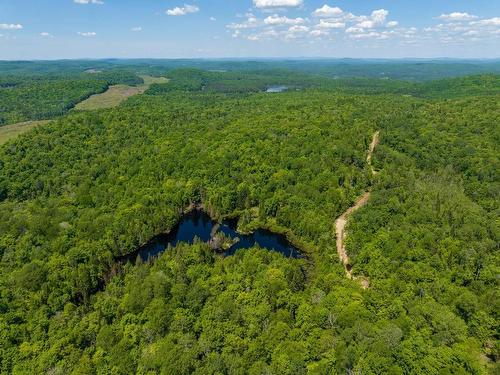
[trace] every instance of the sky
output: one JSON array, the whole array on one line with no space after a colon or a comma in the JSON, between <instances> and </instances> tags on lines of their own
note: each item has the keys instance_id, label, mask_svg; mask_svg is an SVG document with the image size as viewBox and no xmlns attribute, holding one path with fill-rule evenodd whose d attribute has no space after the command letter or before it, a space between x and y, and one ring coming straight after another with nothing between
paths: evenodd
<instances>
[{"instance_id":1,"label":"sky","mask_svg":"<svg viewBox=\"0 0 500 375\"><path fill-rule=\"evenodd\" d=\"M500 58L500 0L247 0L0 0L0 60L26 59L125 58L294 58L306 57L353 58Z\"/></svg>"}]
</instances>

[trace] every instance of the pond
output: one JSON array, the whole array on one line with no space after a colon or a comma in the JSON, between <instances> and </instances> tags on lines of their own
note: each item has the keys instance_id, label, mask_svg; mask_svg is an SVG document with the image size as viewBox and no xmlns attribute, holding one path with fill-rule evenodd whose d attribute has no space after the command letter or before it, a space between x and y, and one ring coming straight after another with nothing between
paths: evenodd
<instances>
[{"instance_id":1,"label":"pond","mask_svg":"<svg viewBox=\"0 0 500 375\"><path fill-rule=\"evenodd\" d=\"M288 88L287 86L281 85L277 85L275 86L271 86L267 88L266 93L280 93L287 90Z\"/></svg>"},{"instance_id":2,"label":"pond","mask_svg":"<svg viewBox=\"0 0 500 375\"><path fill-rule=\"evenodd\" d=\"M179 223L167 234L161 234L155 237L145 245L140 248L135 252L122 258L122 260L126 260L135 261L138 255L144 261L157 256L169 248L169 246L174 247L180 242L193 243L196 238L204 242L213 243L216 236L225 237L227 246L224 250L218 249L220 253L226 256L233 255L237 250L250 248L256 246L280 253L287 257L296 258L302 258L300 251L289 242L284 235L275 233L264 229L259 229L249 234L241 234L236 231L237 220L225 220L220 224L210 218L210 216L201 210L193 210L183 216Z\"/></svg>"}]
</instances>

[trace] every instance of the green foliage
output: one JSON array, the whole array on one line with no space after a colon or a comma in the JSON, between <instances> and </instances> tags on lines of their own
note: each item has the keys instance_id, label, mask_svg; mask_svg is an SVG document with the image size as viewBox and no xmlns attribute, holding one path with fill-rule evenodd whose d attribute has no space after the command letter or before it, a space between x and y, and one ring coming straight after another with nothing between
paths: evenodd
<instances>
[{"instance_id":1,"label":"green foliage","mask_svg":"<svg viewBox=\"0 0 500 375\"><path fill-rule=\"evenodd\" d=\"M264 70L244 72L206 71L195 69L177 69L168 72L169 83L153 85L147 93L153 95L174 91L189 92L200 91L230 93L241 93L265 91L269 86L278 85L285 85L290 90L307 88L312 86L316 87L320 87L324 81L324 79L306 74L292 74L287 70Z\"/></svg>"},{"instance_id":2,"label":"green foliage","mask_svg":"<svg viewBox=\"0 0 500 375\"><path fill-rule=\"evenodd\" d=\"M317 77L277 73L254 71L231 73L178 70L170 73L171 82L152 86L148 94L128 99L120 108L71 114L27 133L0 148L0 371L4 373L185 373L316 374L341 373L394 374L483 373L494 368L498 353L498 236L499 161L498 156L498 92L493 88L498 77L490 76L421 84L366 79L317 81ZM307 260L288 259L264 249L245 250L225 259L214 254L206 244L180 245L151 262L121 265L115 260L175 225L183 208L200 200L213 217L238 216L244 228L265 227L284 232L305 248ZM354 266L354 274L369 277L371 287L363 291L356 281L346 279L335 248L333 221L370 187L373 195L367 206L355 213L348 224L347 250ZM374 178L366 163L367 147L375 130L381 130L381 142L374 153L373 166L381 172ZM272 95L256 92L274 82L302 88ZM418 98L389 93L418 90Z\"/></svg>"}]
</instances>

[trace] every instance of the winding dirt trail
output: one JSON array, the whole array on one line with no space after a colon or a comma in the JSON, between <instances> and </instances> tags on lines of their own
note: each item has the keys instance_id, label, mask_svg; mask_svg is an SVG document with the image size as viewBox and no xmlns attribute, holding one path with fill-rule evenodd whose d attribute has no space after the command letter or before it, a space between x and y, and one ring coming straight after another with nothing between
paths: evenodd
<instances>
[{"instance_id":1,"label":"winding dirt trail","mask_svg":"<svg viewBox=\"0 0 500 375\"><path fill-rule=\"evenodd\" d=\"M367 203L372 192L368 190L359 198L357 200L353 206L352 206L338 218L335 222L336 244L338 255L344 266L346 274L349 279L353 279L351 264L345 248L345 244L346 232L345 228L350 215ZM378 172L374 170L371 162L373 153L379 141L380 132L378 130L373 136L371 144L370 144L366 161L370 168L373 175L376 175ZM364 289L369 288L369 282L367 278L363 277L356 278Z\"/></svg>"}]
</instances>

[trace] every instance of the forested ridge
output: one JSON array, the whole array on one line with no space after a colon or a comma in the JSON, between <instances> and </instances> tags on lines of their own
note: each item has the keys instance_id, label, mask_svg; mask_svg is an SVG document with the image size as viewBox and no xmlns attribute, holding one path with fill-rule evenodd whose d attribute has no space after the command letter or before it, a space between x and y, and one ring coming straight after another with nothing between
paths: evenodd
<instances>
[{"instance_id":1,"label":"forested ridge","mask_svg":"<svg viewBox=\"0 0 500 375\"><path fill-rule=\"evenodd\" d=\"M498 224L500 112L497 74L418 83L375 79L332 80L281 71L209 72L182 68L165 73L171 82L153 85L145 94L133 97L115 109L72 113L33 130L0 147L0 368L3 373L127 374L132 373L327 374L332 373L395 374L481 374L498 372L499 230ZM305 259L290 259L264 249L241 250L233 256L221 257L205 243L181 244L152 261L121 265L114 261L174 226L185 207L200 201L213 218L237 215L242 230L264 227L284 234L306 254ZM370 287L364 291L356 281L346 278L336 250L334 221L368 189L372 192L368 203L348 218L346 246L355 276L369 277ZM372 157L375 175L365 160L374 132L380 131L380 142ZM273 84L288 85L290 90L276 95L261 92Z\"/></svg>"},{"instance_id":2,"label":"forested ridge","mask_svg":"<svg viewBox=\"0 0 500 375\"><path fill-rule=\"evenodd\" d=\"M449 61L438 59L413 60L409 59L402 59L397 61L382 59L318 59L284 60L260 59L235 61L222 59L124 59L86 60L22 61L0 61L0 72L7 74L18 75L58 74L62 71L73 74L85 71L99 71L103 72L112 71L133 71L143 74L161 75L168 71L189 68L199 69L207 71L238 72L285 70L297 74L312 74L328 78L386 78L416 82L423 82L446 78L485 74L500 74L500 63L499 59L483 60L478 59Z\"/></svg>"}]
</instances>

